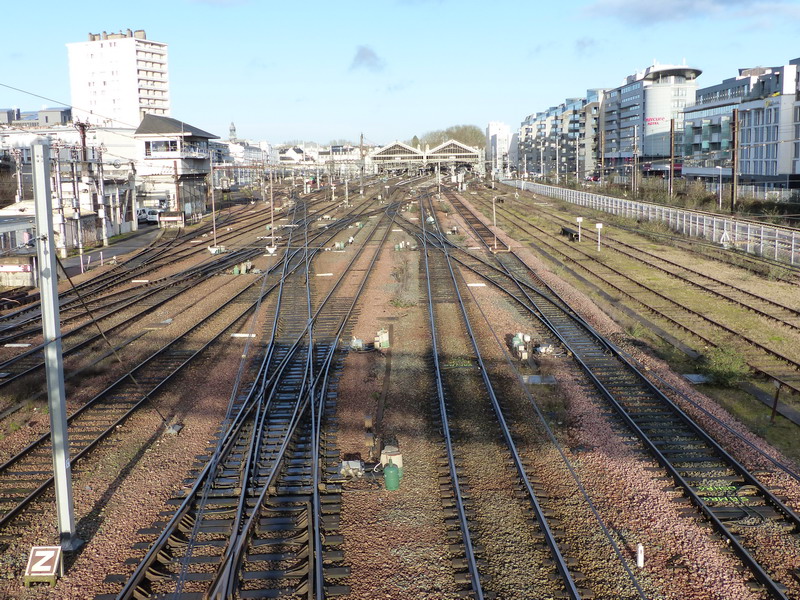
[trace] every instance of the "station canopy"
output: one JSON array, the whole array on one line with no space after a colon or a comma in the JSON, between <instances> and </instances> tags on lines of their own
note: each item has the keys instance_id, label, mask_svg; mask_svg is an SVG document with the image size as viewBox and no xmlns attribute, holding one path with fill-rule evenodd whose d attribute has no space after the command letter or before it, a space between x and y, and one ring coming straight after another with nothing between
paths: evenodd
<instances>
[{"instance_id":1,"label":"station canopy","mask_svg":"<svg viewBox=\"0 0 800 600\"><path fill-rule=\"evenodd\" d=\"M423 151L398 141L388 145L374 150L370 153L369 158L380 170L385 170L414 167L425 167L439 165L449 167L454 171L457 167L478 168L483 165L483 152L479 149L468 146L460 142L451 139L431 149L427 148Z\"/></svg>"}]
</instances>

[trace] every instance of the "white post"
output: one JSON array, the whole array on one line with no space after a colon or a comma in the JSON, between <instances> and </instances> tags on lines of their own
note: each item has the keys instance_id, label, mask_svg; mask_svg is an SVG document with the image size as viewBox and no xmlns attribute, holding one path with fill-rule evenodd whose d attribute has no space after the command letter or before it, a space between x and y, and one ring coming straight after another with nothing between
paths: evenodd
<instances>
[{"instance_id":1,"label":"white post","mask_svg":"<svg viewBox=\"0 0 800 600\"><path fill-rule=\"evenodd\" d=\"M497 247L496 224L496 201L497 197L495 196L494 195L492 202L493 211L494 245L494 249L496 252Z\"/></svg>"},{"instance_id":2,"label":"white post","mask_svg":"<svg viewBox=\"0 0 800 600\"><path fill-rule=\"evenodd\" d=\"M643 546L640 542L637 547L637 567L641 569L644 568L644 551Z\"/></svg>"},{"instance_id":3,"label":"white post","mask_svg":"<svg viewBox=\"0 0 800 600\"><path fill-rule=\"evenodd\" d=\"M603 227L603 223L598 223L596 224L597 234L597 249L598 253L600 251L601 237L601 231Z\"/></svg>"},{"instance_id":4,"label":"white post","mask_svg":"<svg viewBox=\"0 0 800 600\"><path fill-rule=\"evenodd\" d=\"M576 220L578 224L578 242L581 242L581 226L583 219L583 217L577 217Z\"/></svg>"},{"instance_id":5,"label":"white post","mask_svg":"<svg viewBox=\"0 0 800 600\"><path fill-rule=\"evenodd\" d=\"M44 355L50 419L56 505L61 547L66 551L76 551L83 543L76 535L73 507L71 469L67 431L67 422L58 297L57 267L53 243L52 204L50 185L50 146L46 143L35 143L31 146L33 169L33 181L36 210L35 216L39 279L44 346Z\"/></svg>"},{"instance_id":6,"label":"white post","mask_svg":"<svg viewBox=\"0 0 800 600\"><path fill-rule=\"evenodd\" d=\"M212 215L213 246L216 248L217 244L216 227L215 200L214 181L213 158L213 150L211 150L210 159L210 181L211 193Z\"/></svg>"}]
</instances>

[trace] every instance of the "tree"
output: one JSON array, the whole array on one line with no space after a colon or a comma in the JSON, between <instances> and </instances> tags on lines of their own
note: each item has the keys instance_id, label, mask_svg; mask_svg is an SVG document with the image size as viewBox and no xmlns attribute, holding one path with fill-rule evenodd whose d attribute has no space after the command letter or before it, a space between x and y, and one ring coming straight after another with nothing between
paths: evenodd
<instances>
[{"instance_id":1,"label":"tree","mask_svg":"<svg viewBox=\"0 0 800 600\"><path fill-rule=\"evenodd\" d=\"M458 125L449 127L444 130L431 131L424 134L421 139L421 144L433 147L452 139L474 148L485 149L485 134L480 128L474 125Z\"/></svg>"},{"instance_id":2,"label":"tree","mask_svg":"<svg viewBox=\"0 0 800 600\"><path fill-rule=\"evenodd\" d=\"M420 146L420 142L419 138L415 135L412 139L409 145L412 147L416 148Z\"/></svg>"}]
</instances>

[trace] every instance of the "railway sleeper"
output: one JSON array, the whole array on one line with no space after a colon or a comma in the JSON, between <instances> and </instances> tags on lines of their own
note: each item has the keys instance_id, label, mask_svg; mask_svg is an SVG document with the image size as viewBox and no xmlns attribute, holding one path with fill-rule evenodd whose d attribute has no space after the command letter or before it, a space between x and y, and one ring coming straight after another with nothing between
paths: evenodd
<instances>
[{"instance_id":1,"label":"railway sleeper","mask_svg":"<svg viewBox=\"0 0 800 600\"><path fill-rule=\"evenodd\" d=\"M289 531L277 530L285 534L279 537L259 537L259 533L256 531L256 537L250 542L252 547L271 546L293 546L298 545L307 546L308 542L308 528Z\"/></svg>"},{"instance_id":2,"label":"railway sleeper","mask_svg":"<svg viewBox=\"0 0 800 600\"><path fill-rule=\"evenodd\" d=\"M296 566L290 569L282 570L271 570L249 571L244 571L240 578L245 581L250 581L264 579L264 580L287 579L299 579L307 575L309 568L308 563L306 560L304 564Z\"/></svg>"},{"instance_id":3,"label":"railway sleeper","mask_svg":"<svg viewBox=\"0 0 800 600\"><path fill-rule=\"evenodd\" d=\"M458 518L459 514L458 510L455 506L443 507L443 513L446 521ZM471 519L475 517L476 513L474 509L466 509L464 512L467 517Z\"/></svg>"},{"instance_id":4,"label":"railway sleeper","mask_svg":"<svg viewBox=\"0 0 800 600\"><path fill-rule=\"evenodd\" d=\"M453 543L448 546L448 550L451 555L456 556L463 556L465 552L464 548L463 543ZM481 556L485 554L483 546L479 543L473 543L472 547L475 555L477 556Z\"/></svg>"},{"instance_id":5,"label":"railway sleeper","mask_svg":"<svg viewBox=\"0 0 800 600\"><path fill-rule=\"evenodd\" d=\"M451 566L455 569L463 570L468 568L468 563L465 557L455 557L450 559ZM479 558L475 560L478 567L485 568L488 564L484 558Z\"/></svg>"},{"instance_id":6,"label":"railway sleeper","mask_svg":"<svg viewBox=\"0 0 800 600\"><path fill-rule=\"evenodd\" d=\"M454 573L454 580L456 584L465 585L471 585L472 579L469 571L458 571ZM487 574L481 574L481 580L485 582L490 580L492 578ZM486 591L484 593L484 597L489 598Z\"/></svg>"},{"instance_id":7,"label":"railway sleeper","mask_svg":"<svg viewBox=\"0 0 800 600\"><path fill-rule=\"evenodd\" d=\"M708 507L720 521L737 521L744 518L751 517L755 512L759 517L776 522L783 520L783 516L773 508L768 506L748 506L744 507L734 506L710 506ZM793 525L789 527L793 530Z\"/></svg>"}]
</instances>

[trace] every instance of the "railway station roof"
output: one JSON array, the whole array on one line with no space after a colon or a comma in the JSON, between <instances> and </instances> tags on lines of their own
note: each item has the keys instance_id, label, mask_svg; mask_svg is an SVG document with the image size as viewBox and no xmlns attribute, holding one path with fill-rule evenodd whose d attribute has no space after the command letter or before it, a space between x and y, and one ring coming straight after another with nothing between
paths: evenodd
<instances>
[{"instance_id":1,"label":"railway station roof","mask_svg":"<svg viewBox=\"0 0 800 600\"><path fill-rule=\"evenodd\" d=\"M173 135L177 134L186 137L196 137L208 139L219 139L219 136L214 135L196 127L172 118L150 114L146 114L135 132L135 135L163 135L168 134Z\"/></svg>"},{"instance_id":2,"label":"railway station roof","mask_svg":"<svg viewBox=\"0 0 800 600\"><path fill-rule=\"evenodd\" d=\"M482 160L480 150L451 139L431 149L422 150L397 141L381 148L376 149L370 153L371 160L378 163L401 163L412 162L416 163L439 162L478 162Z\"/></svg>"}]
</instances>

